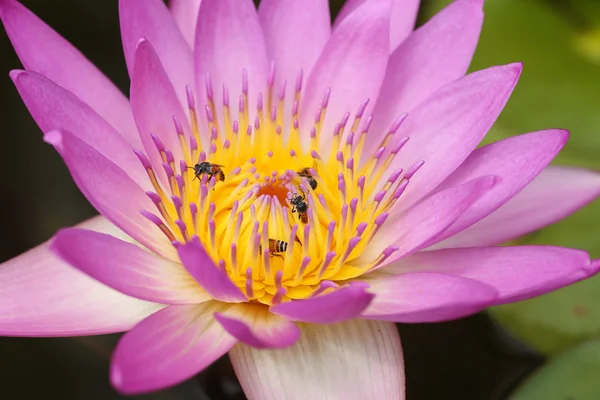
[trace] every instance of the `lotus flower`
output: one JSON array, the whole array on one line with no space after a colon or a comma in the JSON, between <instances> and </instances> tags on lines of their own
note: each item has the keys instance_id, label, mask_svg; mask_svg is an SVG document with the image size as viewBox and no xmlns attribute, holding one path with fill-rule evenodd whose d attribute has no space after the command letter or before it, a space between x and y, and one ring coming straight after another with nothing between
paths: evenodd
<instances>
[{"instance_id":1,"label":"lotus flower","mask_svg":"<svg viewBox=\"0 0 600 400\"><path fill-rule=\"evenodd\" d=\"M600 268L584 251L540 246L495 247L564 217L600 195L600 176L592 171L547 166L567 141L568 132L557 129L533 132L476 148L505 105L521 73L520 63L493 67L465 76L482 24L482 0L457 0L412 33L418 0L349 0L331 26L327 0L263 0L257 12L251 0L172 0L170 10L159 0L120 0L119 5L124 54L131 80L129 101L80 53L15 0L0 0L0 18L25 68L10 75L47 142L61 154L77 185L102 216L58 232L52 240L0 266L0 334L12 336L72 336L128 331L117 344L109 376L121 393L134 394L160 389L188 379L228 352L248 399L404 399L402 347L393 322L434 322L463 317L493 305L526 299L586 278Z\"/></svg>"}]
</instances>

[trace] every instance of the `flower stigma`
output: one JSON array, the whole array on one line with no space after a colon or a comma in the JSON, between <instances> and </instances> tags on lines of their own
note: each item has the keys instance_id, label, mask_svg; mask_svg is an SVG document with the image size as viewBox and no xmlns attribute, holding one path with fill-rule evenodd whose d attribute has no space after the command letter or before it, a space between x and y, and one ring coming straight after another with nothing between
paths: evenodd
<instances>
[{"instance_id":1,"label":"flower stigma","mask_svg":"<svg viewBox=\"0 0 600 400\"><path fill-rule=\"evenodd\" d=\"M154 190L146 192L157 210L143 210L142 214L155 223L174 245L199 240L218 268L224 270L251 302L273 305L293 299L302 299L319 295L375 268L398 249L392 245L375 254L365 251L387 218L389 212L406 188L411 177L424 164L420 161L408 170L388 171L388 167L408 139L395 136L405 116L398 117L372 156L361 159L371 120L364 116L369 100L360 103L351 119L351 113L333 116L338 121L333 132L322 132L321 125L327 112L330 89L325 92L312 127L299 127L302 71L298 72L290 114L285 116L285 84L278 93L274 93L274 69L272 65L265 97L259 92L255 104L255 112L251 113L247 72L242 73L242 93L235 108L229 101L228 87L224 85L221 107L215 104L210 76L206 77L205 127L201 125L192 88L186 87L192 133L187 135L177 117L173 119L184 159L178 161L156 133L150 134L162 160L163 176L152 164L143 152L135 150L151 181ZM332 135L331 149L320 148L321 136ZM307 133L310 140L301 140Z\"/></svg>"}]
</instances>

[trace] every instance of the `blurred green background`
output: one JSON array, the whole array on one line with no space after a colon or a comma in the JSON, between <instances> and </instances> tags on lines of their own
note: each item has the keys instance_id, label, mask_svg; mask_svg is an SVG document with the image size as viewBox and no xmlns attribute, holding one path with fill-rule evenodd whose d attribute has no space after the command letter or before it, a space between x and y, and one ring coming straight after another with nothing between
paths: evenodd
<instances>
[{"instance_id":1,"label":"blurred green background","mask_svg":"<svg viewBox=\"0 0 600 400\"><path fill-rule=\"evenodd\" d=\"M408 400L449 399L600 399L600 280L599 276L533 300L495 308L477 316L442 324L399 325L405 349ZM486 142L526 132L549 128L568 128L572 138L555 162L600 170L600 0L486 0L484 27L471 70L518 61L524 62L524 71L516 90ZM53 149L42 142L39 130L27 112L7 75L9 70L21 67L3 30L0 34L0 130L4 137L0 168L4 171L0 194L2 228L0 244L0 260L6 260L50 238L59 227L75 224L95 213L73 183L63 163ZM58 339L0 338L0 398L34 398L51 395L64 399L121 399L108 385L108 360L117 335L101 337ZM22 2L80 49L126 93L129 84L121 49L116 1L32 0ZM523 243L552 244L586 249L594 257L600 257L600 200L558 223L522 239ZM148 399L244 399L227 360L223 359L196 378L176 388L141 398ZM423 0L417 24L421 24L450 0ZM332 12L338 11L342 1L332 0Z\"/></svg>"}]
</instances>

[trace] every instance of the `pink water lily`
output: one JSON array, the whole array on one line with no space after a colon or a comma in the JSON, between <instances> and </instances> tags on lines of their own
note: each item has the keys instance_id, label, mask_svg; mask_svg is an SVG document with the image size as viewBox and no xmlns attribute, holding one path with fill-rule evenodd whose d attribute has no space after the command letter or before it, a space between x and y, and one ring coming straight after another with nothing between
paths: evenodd
<instances>
[{"instance_id":1,"label":"pink water lily","mask_svg":"<svg viewBox=\"0 0 600 400\"><path fill-rule=\"evenodd\" d=\"M483 22L482 0L457 0L412 33L419 0L349 0L331 26L327 0L263 0L257 12L251 0L171 0L170 10L159 0L120 0L119 5L124 53L131 80L129 100L79 52L16 1L0 0L0 17L25 70L12 71L10 76L45 137L64 159L77 185L102 216L62 230L50 241L0 266L0 334L11 336L72 336L128 331L116 347L110 373L111 382L121 393L136 394L164 388L192 377L227 352L249 399L404 399L404 370L400 340L393 322L437 322L466 316L491 306L530 298L591 276L600 268L584 251L550 246L495 247L566 216L600 195L600 175L589 170L547 166L567 141L568 132L558 129L533 132L476 148L501 112L521 74L520 63L493 67L465 75Z\"/></svg>"}]
</instances>

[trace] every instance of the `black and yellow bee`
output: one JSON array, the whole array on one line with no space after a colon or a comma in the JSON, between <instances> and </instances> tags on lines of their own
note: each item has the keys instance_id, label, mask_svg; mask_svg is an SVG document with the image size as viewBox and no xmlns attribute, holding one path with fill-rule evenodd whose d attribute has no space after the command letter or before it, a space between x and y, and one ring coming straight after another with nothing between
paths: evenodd
<instances>
[{"instance_id":1,"label":"black and yellow bee","mask_svg":"<svg viewBox=\"0 0 600 400\"><path fill-rule=\"evenodd\" d=\"M218 181L225 181L225 175L222 169L225 166L210 163L210 162L205 161L200 163L195 164L194 167L187 167L194 170L195 178L193 179L201 179L201 175L207 174L209 181L214 175Z\"/></svg>"},{"instance_id":2,"label":"black and yellow bee","mask_svg":"<svg viewBox=\"0 0 600 400\"><path fill-rule=\"evenodd\" d=\"M310 168L304 168L298 171L297 172L298 176L306 178L313 191L317 188L317 182L315 178L310 174Z\"/></svg>"},{"instance_id":3,"label":"black and yellow bee","mask_svg":"<svg viewBox=\"0 0 600 400\"><path fill-rule=\"evenodd\" d=\"M305 225L308 221L308 217L307 213L308 209L308 205L306 201L306 197L304 193L302 193L302 196L296 193L295 193L290 200L292 207L292 213L298 212L299 218Z\"/></svg>"},{"instance_id":4,"label":"black and yellow bee","mask_svg":"<svg viewBox=\"0 0 600 400\"><path fill-rule=\"evenodd\" d=\"M268 241L268 245L269 249L270 257L275 257L273 256L281 257L283 260L283 255L279 253L283 253L287 250L288 244L288 243L284 241L269 238ZM259 244L259 254L262 254L262 244Z\"/></svg>"}]
</instances>

